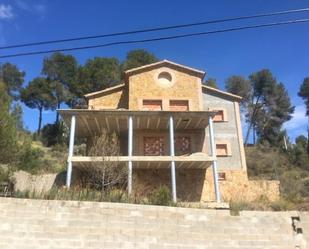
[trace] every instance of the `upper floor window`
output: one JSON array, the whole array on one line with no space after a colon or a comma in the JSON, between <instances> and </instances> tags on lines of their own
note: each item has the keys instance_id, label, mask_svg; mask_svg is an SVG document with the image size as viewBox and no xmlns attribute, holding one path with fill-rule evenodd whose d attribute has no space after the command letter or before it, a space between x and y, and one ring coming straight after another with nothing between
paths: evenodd
<instances>
[{"instance_id":1,"label":"upper floor window","mask_svg":"<svg viewBox=\"0 0 309 249\"><path fill-rule=\"evenodd\" d=\"M230 156L231 154L231 149L229 144L227 143L217 143L216 146L216 155L219 157L223 157Z\"/></svg>"},{"instance_id":2,"label":"upper floor window","mask_svg":"<svg viewBox=\"0 0 309 249\"><path fill-rule=\"evenodd\" d=\"M213 121L216 122L224 121L224 111L222 110L221 110L217 111L217 112L213 118Z\"/></svg>"},{"instance_id":3,"label":"upper floor window","mask_svg":"<svg viewBox=\"0 0 309 249\"><path fill-rule=\"evenodd\" d=\"M162 100L143 100L143 110L157 111L162 110Z\"/></svg>"},{"instance_id":4,"label":"upper floor window","mask_svg":"<svg viewBox=\"0 0 309 249\"><path fill-rule=\"evenodd\" d=\"M175 82L175 81L171 73L169 72L164 71L160 72L157 76L157 82L161 87L166 88L171 87Z\"/></svg>"},{"instance_id":5,"label":"upper floor window","mask_svg":"<svg viewBox=\"0 0 309 249\"><path fill-rule=\"evenodd\" d=\"M227 121L227 115L226 110L222 109L217 109L213 111L216 111L216 113L213 117L213 121L216 122L220 122Z\"/></svg>"},{"instance_id":6,"label":"upper floor window","mask_svg":"<svg viewBox=\"0 0 309 249\"><path fill-rule=\"evenodd\" d=\"M187 100L170 100L170 110L173 111L189 111L189 101Z\"/></svg>"}]
</instances>

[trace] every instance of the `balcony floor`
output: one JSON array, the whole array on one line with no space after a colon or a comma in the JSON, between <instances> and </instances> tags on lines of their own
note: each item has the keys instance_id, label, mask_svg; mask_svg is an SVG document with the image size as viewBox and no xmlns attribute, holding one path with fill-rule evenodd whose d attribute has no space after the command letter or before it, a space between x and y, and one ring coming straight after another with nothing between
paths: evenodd
<instances>
[{"instance_id":1,"label":"balcony floor","mask_svg":"<svg viewBox=\"0 0 309 249\"><path fill-rule=\"evenodd\" d=\"M99 157L79 156L75 156L71 158L72 164L75 167L95 167L103 164L113 164L117 163L121 165L125 165L130 159L133 163L133 169L149 169L170 168L170 161L175 161L176 168L201 169L205 169L209 167L213 161L213 157L202 155L193 155L189 156L173 156L175 157L169 156L134 156L130 157L126 156L112 157Z\"/></svg>"}]
</instances>

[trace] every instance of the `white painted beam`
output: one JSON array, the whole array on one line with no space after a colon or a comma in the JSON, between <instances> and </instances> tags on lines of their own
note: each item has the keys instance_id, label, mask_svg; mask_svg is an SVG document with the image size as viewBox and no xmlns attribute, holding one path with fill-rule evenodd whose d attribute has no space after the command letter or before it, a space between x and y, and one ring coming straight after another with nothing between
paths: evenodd
<instances>
[{"instance_id":1,"label":"white painted beam","mask_svg":"<svg viewBox=\"0 0 309 249\"><path fill-rule=\"evenodd\" d=\"M133 121L132 116L129 116L128 121L128 155L129 159L128 164L128 194L130 195L132 192L132 163L133 145Z\"/></svg>"},{"instance_id":2,"label":"white painted beam","mask_svg":"<svg viewBox=\"0 0 309 249\"><path fill-rule=\"evenodd\" d=\"M217 202L221 202L221 198L220 194L218 176L217 164L216 151L216 146L214 137L213 120L211 116L209 116L209 132L210 144L211 154L213 158L212 166L213 170L214 186L215 190L216 200Z\"/></svg>"},{"instance_id":3,"label":"white painted beam","mask_svg":"<svg viewBox=\"0 0 309 249\"><path fill-rule=\"evenodd\" d=\"M71 119L70 136L69 146L68 161L67 159L68 164L67 169L66 184L67 188L70 188L71 183L72 171L72 160L74 149L74 140L75 136L76 120L75 115L72 115Z\"/></svg>"},{"instance_id":4,"label":"white painted beam","mask_svg":"<svg viewBox=\"0 0 309 249\"><path fill-rule=\"evenodd\" d=\"M172 194L172 198L174 203L178 202L177 201L176 183L176 171L175 162L173 159L171 162L171 176ZM170 150L170 156L173 157L175 156L174 141L174 121L172 116L170 116L169 119L169 126Z\"/></svg>"}]
</instances>

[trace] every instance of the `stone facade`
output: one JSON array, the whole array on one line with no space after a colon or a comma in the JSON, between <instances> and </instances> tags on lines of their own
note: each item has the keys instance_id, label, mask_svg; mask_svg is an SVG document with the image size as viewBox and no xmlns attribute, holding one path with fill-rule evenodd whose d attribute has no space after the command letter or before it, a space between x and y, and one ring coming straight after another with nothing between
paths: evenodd
<instances>
[{"instance_id":1,"label":"stone facade","mask_svg":"<svg viewBox=\"0 0 309 249\"><path fill-rule=\"evenodd\" d=\"M144 71L144 72L132 75L128 77L129 93L129 110L141 110L142 100L145 99L158 99L163 100L163 110L169 110L169 100L188 100L189 104L189 110L194 111L203 110L200 102L201 94L201 78L197 77L186 72L181 71L176 69L172 67L160 67L153 69ZM159 82L158 77L161 72L167 72L171 74L174 79L171 86L167 87L160 85L160 80Z\"/></svg>"},{"instance_id":2,"label":"stone facade","mask_svg":"<svg viewBox=\"0 0 309 249\"><path fill-rule=\"evenodd\" d=\"M88 108L91 109L97 109L95 110L102 109L117 109L122 108L127 109L128 105L127 92L124 86L122 87L118 87L109 91L96 95L93 98L92 96L88 98Z\"/></svg>"},{"instance_id":3,"label":"stone facade","mask_svg":"<svg viewBox=\"0 0 309 249\"><path fill-rule=\"evenodd\" d=\"M223 201L253 201L265 196L271 201L277 201L280 193L279 188L279 181L249 180L248 181L247 172L242 170L226 170L224 171L218 171L225 174L225 179L219 179L219 186ZM177 192L177 196L180 201L195 202L207 202L215 200L214 191L214 187L212 169L208 168L207 170L203 169L178 169L176 172ZM170 186L170 169L156 169L152 170L148 169L136 169L134 172L134 186L135 194L138 195L146 196L161 185Z\"/></svg>"}]
</instances>

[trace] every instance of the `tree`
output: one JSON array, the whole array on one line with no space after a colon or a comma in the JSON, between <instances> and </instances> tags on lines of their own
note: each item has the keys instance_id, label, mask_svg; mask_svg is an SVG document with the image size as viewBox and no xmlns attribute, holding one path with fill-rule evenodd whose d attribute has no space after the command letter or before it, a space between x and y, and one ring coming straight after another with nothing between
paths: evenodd
<instances>
[{"instance_id":1,"label":"tree","mask_svg":"<svg viewBox=\"0 0 309 249\"><path fill-rule=\"evenodd\" d=\"M29 107L30 108L35 108L39 110L38 134L40 134L42 121L42 111L48 109L54 109L56 105L57 101L53 95L51 89L52 87L49 81L44 78L40 77L37 77L30 82L27 87L22 90L21 94L21 98L25 105Z\"/></svg>"},{"instance_id":2,"label":"tree","mask_svg":"<svg viewBox=\"0 0 309 249\"><path fill-rule=\"evenodd\" d=\"M281 130L283 123L291 119L291 115L294 111L294 107L291 104L291 102L287 92L283 84L279 83L280 84L276 84L273 90L273 93L267 96L266 104L258 113L258 117L256 120L257 133L259 137L260 141L267 141L272 144L277 144L282 140L285 135L283 131Z\"/></svg>"},{"instance_id":3,"label":"tree","mask_svg":"<svg viewBox=\"0 0 309 249\"><path fill-rule=\"evenodd\" d=\"M24 83L25 72L19 70L16 65L14 65L10 63L5 63L1 65L0 66L0 80L6 85L6 89L9 96L16 100L19 98L20 91L22 87L23 81Z\"/></svg>"},{"instance_id":4,"label":"tree","mask_svg":"<svg viewBox=\"0 0 309 249\"><path fill-rule=\"evenodd\" d=\"M10 113L11 97L8 95L6 85L2 82L0 82L0 156L0 163L7 164L14 162L16 158L15 156L17 152L17 136L15 120Z\"/></svg>"},{"instance_id":5,"label":"tree","mask_svg":"<svg viewBox=\"0 0 309 249\"><path fill-rule=\"evenodd\" d=\"M291 105L290 99L286 90L282 83L278 84L277 80L273 76L269 69L263 69L250 75L248 80L241 76L232 76L227 79L225 85L227 91L240 96L243 98L241 103L242 109L245 112L246 120L248 127L245 139L245 146L248 142L251 129L253 129L253 140L255 144L255 134L257 134L260 142L267 141L272 144L276 144L283 139L284 134L281 130L282 124L290 119L294 109Z\"/></svg>"},{"instance_id":6,"label":"tree","mask_svg":"<svg viewBox=\"0 0 309 249\"><path fill-rule=\"evenodd\" d=\"M23 123L23 112L22 107L19 103L15 103L17 104L14 104L11 114L15 119L16 123L16 127L17 131L21 131L24 130Z\"/></svg>"},{"instance_id":7,"label":"tree","mask_svg":"<svg viewBox=\"0 0 309 249\"><path fill-rule=\"evenodd\" d=\"M69 55L65 55L58 52L53 54L49 57L46 57L43 62L43 66L42 73L46 76L48 81L50 81L51 85L51 91L56 100L56 105L58 109L60 108L62 103L66 102L70 107L72 104L71 102L72 98L70 90L72 87L77 85L75 83L77 76L78 65L76 60L73 56ZM57 112L56 117L56 124L59 120L59 115Z\"/></svg>"},{"instance_id":8,"label":"tree","mask_svg":"<svg viewBox=\"0 0 309 249\"><path fill-rule=\"evenodd\" d=\"M271 72L267 69L263 69L263 70L253 73L249 76L250 81L252 88L252 93L250 102L248 106L247 121L249 126L248 127L247 133L245 139L245 146L248 142L251 128L256 128L256 124L257 118L261 113L262 108L266 105L267 99L269 95L271 95L273 89L276 83L276 81Z\"/></svg>"},{"instance_id":9,"label":"tree","mask_svg":"<svg viewBox=\"0 0 309 249\"><path fill-rule=\"evenodd\" d=\"M153 63L158 61L154 54L151 53L146 50L142 49L136 49L138 50L133 50L127 53L126 59L122 65L122 67L123 71L149 64Z\"/></svg>"},{"instance_id":10,"label":"tree","mask_svg":"<svg viewBox=\"0 0 309 249\"><path fill-rule=\"evenodd\" d=\"M65 145L68 139L67 139L69 134L63 121L60 121L60 122L52 124L47 124L42 128L41 135L41 140L43 144L43 145L48 147L56 145Z\"/></svg>"},{"instance_id":11,"label":"tree","mask_svg":"<svg viewBox=\"0 0 309 249\"><path fill-rule=\"evenodd\" d=\"M89 145L88 155L91 156L103 157L103 160L94 167L90 167L84 166L80 168L82 177L82 182L86 185L93 188L98 189L102 191L108 191L116 187L121 187L125 186L127 178L127 169L123 165L119 165L119 162L113 161L108 161L104 160L104 156L119 156L120 152L119 140L116 134L110 134L104 129L101 134L93 137Z\"/></svg>"},{"instance_id":12,"label":"tree","mask_svg":"<svg viewBox=\"0 0 309 249\"><path fill-rule=\"evenodd\" d=\"M297 146L303 149L306 149L307 147L307 142L308 144L307 138L303 135L299 135L301 136L296 137L295 142Z\"/></svg>"},{"instance_id":13,"label":"tree","mask_svg":"<svg viewBox=\"0 0 309 249\"><path fill-rule=\"evenodd\" d=\"M96 57L87 61L85 65L79 68L79 73L78 86L73 86L70 91L77 97L81 98L84 95L88 93L101 90L119 83L120 81L121 70L119 60L115 58Z\"/></svg>"},{"instance_id":14,"label":"tree","mask_svg":"<svg viewBox=\"0 0 309 249\"><path fill-rule=\"evenodd\" d=\"M235 94L242 97L241 105L246 108L251 98L252 94L252 86L250 83L250 81L242 76L235 75L228 78L225 83L225 89L229 92L233 94Z\"/></svg>"},{"instance_id":15,"label":"tree","mask_svg":"<svg viewBox=\"0 0 309 249\"><path fill-rule=\"evenodd\" d=\"M210 87L218 89L218 87L217 82L215 78L208 78L203 84Z\"/></svg>"},{"instance_id":16,"label":"tree","mask_svg":"<svg viewBox=\"0 0 309 249\"><path fill-rule=\"evenodd\" d=\"M309 77L306 77L303 82L298 93L299 96L304 100L306 107L306 114L308 117L308 125L307 146L307 152L309 155Z\"/></svg>"}]
</instances>

